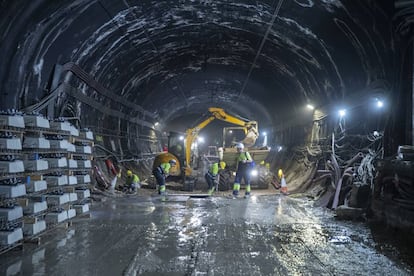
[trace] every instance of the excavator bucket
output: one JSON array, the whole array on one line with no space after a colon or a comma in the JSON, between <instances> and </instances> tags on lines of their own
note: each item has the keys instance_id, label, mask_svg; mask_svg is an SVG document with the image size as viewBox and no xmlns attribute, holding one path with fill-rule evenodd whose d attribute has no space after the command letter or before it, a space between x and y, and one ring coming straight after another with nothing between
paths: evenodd
<instances>
[{"instance_id":1,"label":"excavator bucket","mask_svg":"<svg viewBox=\"0 0 414 276\"><path fill-rule=\"evenodd\" d=\"M253 131L255 130L250 130L247 134L245 138L244 138L242 142L247 147L252 147L255 143L258 137L257 136L257 132Z\"/></svg>"}]
</instances>

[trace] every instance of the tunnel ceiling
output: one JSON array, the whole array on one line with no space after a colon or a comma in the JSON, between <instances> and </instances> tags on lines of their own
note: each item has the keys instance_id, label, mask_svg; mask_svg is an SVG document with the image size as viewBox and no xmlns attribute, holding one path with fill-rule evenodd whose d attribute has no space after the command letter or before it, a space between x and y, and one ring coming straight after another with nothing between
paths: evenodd
<instances>
[{"instance_id":1,"label":"tunnel ceiling","mask_svg":"<svg viewBox=\"0 0 414 276\"><path fill-rule=\"evenodd\" d=\"M315 0L231 1L208 0L134 1L130 0L22 1L1 1L0 24L1 35L0 56L2 63L0 70L2 108L12 107L23 108L46 97L53 65L74 62L110 91L154 114L147 121L161 120L166 123L186 118L190 114L201 115L211 106L220 106L232 113L260 121L263 125L274 126L300 113L307 102L322 106L344 101L361 92L368 93L370 89L389 91L393 85L396 53L391 22L394 8L392 1ZM89 111L93 109L77 105L78 111L92 119L99 113ZM72 84L84 93L92 93L80 81ZM100 102L110 105L102 96L96 95ZM119 107L122 112L128 114L128 107Z\"/></svg>"}]
</instances>

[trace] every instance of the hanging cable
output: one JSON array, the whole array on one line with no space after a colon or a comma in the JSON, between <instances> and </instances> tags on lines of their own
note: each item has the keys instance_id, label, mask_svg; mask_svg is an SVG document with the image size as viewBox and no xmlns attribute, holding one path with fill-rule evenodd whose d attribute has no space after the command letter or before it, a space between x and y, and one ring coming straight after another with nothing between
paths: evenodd
<instances>
[{"instance_id":1,"label":"hanging cable","mask_svg":"<svg viewBox=\"0 0 414 276\"><path fill-rule=\"evenodd\" d=\"M237 96L236 101L237 102L238 102L245 89L250 78L250 76L255 66L259 56L260 56L261 52L269 34L272 27L277 17L283 2L283 0L278 1L278 5L275 10L270 23L261 42L260 46L257 52L253 62L250 68L241 90Z\"/></svg>"}]
</instances>

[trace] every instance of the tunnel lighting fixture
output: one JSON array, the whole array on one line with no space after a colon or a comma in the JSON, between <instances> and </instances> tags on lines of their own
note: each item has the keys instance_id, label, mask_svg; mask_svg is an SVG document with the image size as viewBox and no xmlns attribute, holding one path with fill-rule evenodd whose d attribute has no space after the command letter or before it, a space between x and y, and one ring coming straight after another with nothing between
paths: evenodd
<instances>
[{"instance_id":1,"label":"tunnel lighting fixture","mask_svg":"<svg viewBox=\"0 0 414 276\"><path fill-rule=\"evenodd\" d=\"M184 140L184 136L180 136L179 139L180 140Z\"/></svg>"},{"instance_id":2,"label":"tunnel lighting fixture","mask_svg":"<svg viewBox=\"0 0 414 276\"><path fill-rule=\"evenodd\" d=\"M204 143L205 141L204 137L199 136L197 139L199 143Z\"/></svg>"},{"instance_id":3,"label":"tunnel lighting fixture","mask_svg":"<svg viewBox=\"0 0 414 276\"><path fill-rule=\"evenodd\" d=\"M340 109L342 110L338 110L340 111L338 112L340 117L342 118L343 117L346 115L346 110L344 109Z\"/></svg>"},{"instance_id":4,"label":"tunnel lighting fixture","mask_svg":"<svg viewBox=\"0 0 414 276\"><path fill-rule=\"evenodd\" d=\"M230 135L232 133L234 132L231 130L229 130Z\"/></svg>"},{"instance_id":5,"label":"tunnel lighting fixture","mask_svg":"<svg viewBox=\"0 0 414 276\"><path fill-rule=\"evenodd\" d=\"M315 109L313 105L309 104L308 103L306 107L308 108L306 109L313 110Z\"/></svg>"},{"instance_id":6,"label":"tunnel lighting fixture","mask_svg":"<svg viewBox=\"0 0 414 276\"><path fill-rule=\"evenodd\" d=\"M283 147L282 146L278 146L278 152L282 151Z\"/></svg>"},{"instance_id":7,"label":"tunnel lighting fixture","mask_svg":"<svg viewBox=\"0 0 414 276\"><path fill-rule=\"evenodd\" d=\"M384 105L383 101L378 99L377 100L376 105L378 108L382 108Z\"/></svg>"},{"instance_id":8,"label":"tunnel lighting fixture","mask_svg":"<svg viewBox=\"0 0 414 276\"><path fill-rule=\"evenodd\" d=\"M155 122L154 125L155 127L159 125L159 122Z\"/></svg>"},{"instance_id":9,"label":"tunnel lighting fixture","mask_svg":"<svg viewBox=\"0 0 414 276\"><path fill-rule=\"evenodd\" d=\"M378 131L373 131L373 135L376 137L378 137L380 135Z\"/></svg>"},{"instance_id":10,"label":"tunnel lighting fixture","mask_svg":"<svg viewBox=\"0 0 414 276\"><path fill-rule=\"evenodd\" d=\"M265 132L263 132L262 135L265 136L268 134Z\"/></svg>"}]
</instances>

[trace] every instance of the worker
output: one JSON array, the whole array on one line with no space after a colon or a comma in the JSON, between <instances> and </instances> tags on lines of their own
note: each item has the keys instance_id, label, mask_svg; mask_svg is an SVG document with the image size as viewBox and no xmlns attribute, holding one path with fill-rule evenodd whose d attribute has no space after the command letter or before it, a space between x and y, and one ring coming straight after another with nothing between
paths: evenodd
<instances>
[{"instance_id":1,"label":"worker","mask_svg":"<svg viewBox=\"0 0 414 276\"><path fill-rule=\"evenodd\" d=\"M215 189L215 183L217 182L217 178L220 168L221 170L225 169L226 165L227 164L223 161L219 161L221 162L214 162L210 167L208 171L205 175L205 178L208 185L208 194L211 195L212 195Z\"/></svg>"},{"instance_id":2,"label":"worker","mask_svg":"<svg viewBox=\"0 0 414 276\"><path fill-rule=\"evenodd\" d=\"M162 163L153 170L153 174L156 179L159 189L158 191L161 196L165 196L166 194L165 180L168 175L171 168L172 167L176 165L176 160L172 159L171 159L166 163Z\"/></svg>"},{"instance_id":3,"label":"worker","mask_svg":"<svg viewBox=\"0 0 414 276\"><path fill-rule=\"evenodd\" d=\"M133 193L135 193L137 189L141 188L140 187L139 178L136 174L133 174L131 170L128 170L127 173L126 181L124 186L123 189L124 192Z\"/></svg>"},{"instance_id":4,"label":"worker","mask_svg":"<svg viewBox=\"0 0 414 276\"><path fill-rule=\"evenodd\" d=\"M236 149L239 154L238 159L237 169L234 183L233 188L233 198L236 198L238 196L242 179L244 179L244 182L246 186L245 194L245 198L249 198L251 190L250 181L250 170L253 163L253 161L249 152L245 151L244 150L244 144L242 143L237 143L236 145Z\"/></svg>"}]
</instances>

